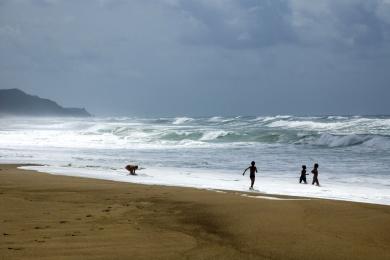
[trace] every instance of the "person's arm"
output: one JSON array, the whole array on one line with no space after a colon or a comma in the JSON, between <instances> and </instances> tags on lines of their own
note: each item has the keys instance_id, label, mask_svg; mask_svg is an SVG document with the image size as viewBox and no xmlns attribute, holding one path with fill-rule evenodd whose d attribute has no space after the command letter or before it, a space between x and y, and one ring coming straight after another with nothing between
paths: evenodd
<instances>
[{"instance_id":1,"label":"person's arm","mask_svg":"<svg viewBox=\"0 0 390 260\"><path fill-rule=\"evenodd\" d=\"M244 176L245 172L251 167L249 167L245 169L242 175Z\"/></svg>"},{"instance_id":2,"label":"person's arm","mask_svg":"<svg viewBox=\"0 0 390 260\"><path fill-rule=\"evenodd\" d=\"M256 174L258 171L256 166L255 169Z\"/></svg>"}]
</instances>

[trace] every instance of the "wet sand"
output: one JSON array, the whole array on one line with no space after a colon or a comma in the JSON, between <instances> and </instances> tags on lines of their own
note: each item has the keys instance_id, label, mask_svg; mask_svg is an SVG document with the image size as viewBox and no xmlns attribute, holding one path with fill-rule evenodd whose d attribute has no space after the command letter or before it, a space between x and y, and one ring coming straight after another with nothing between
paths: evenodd
<instances>
[{"instance_id":1,"label":"wet sand","mask_svg":"<svg viewBox=\"0 0 390 260\"><path fill-rule=\"evenodd\" d=\"M58 176L16 169L16 165L0 165L0 259L390 259L390 207L378 205L317 199L303 199L293 200L289 197L270 196L283 199L270 199L268 194L258 198L247 197L235 192L226 193L186 188L151 186L72 177Z\"/></svg>"}]
</instances>

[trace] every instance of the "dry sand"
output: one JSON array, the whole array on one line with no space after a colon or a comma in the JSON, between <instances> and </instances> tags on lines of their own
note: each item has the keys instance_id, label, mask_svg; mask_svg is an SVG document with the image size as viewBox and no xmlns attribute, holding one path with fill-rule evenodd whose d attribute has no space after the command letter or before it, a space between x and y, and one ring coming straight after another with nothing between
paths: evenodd
<instances>
[{"instance_id":1,"label":"dry sand","mask_svg":"<svg viewBox=\"0 0 390 260\"><path fill-rule=\"evenodd\" d=\"M70 177L58 176L16 169L16 165L0 165L0 259L390 259L390 207L386 206L326 200L275 200L246 197L234 192L222 193L211 191L183 188L152 186Z\"/></svg>"}]
</instances>

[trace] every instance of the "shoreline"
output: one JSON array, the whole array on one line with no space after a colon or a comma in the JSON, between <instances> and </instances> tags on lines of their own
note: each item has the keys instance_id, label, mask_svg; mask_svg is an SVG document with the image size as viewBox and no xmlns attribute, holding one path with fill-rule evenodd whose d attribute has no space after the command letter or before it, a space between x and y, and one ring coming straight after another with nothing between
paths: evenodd
<instances>
[{"instance_id":1,"label":"shoreline","mask_svg":"<svg viewBox=\"0 0 390 260\"><path fill-rule=\"evenodd\" d=\"M191 189L207 191L221 193L226 193L237 194L241 196L244 195L249 195L245 197L254 198L258 196L263 195L260 197L267 199L267 197L279 199L284 200L282 199L290 200L288 199L307 200L311 200L322 199L327 200L327 198L323 198L309 197L289 195L264 193L260 191L247 191L233 190L213 188L205 188L189 186L170 185L156 184L151 184L139 183L128 181L114 180L99 178L79 176L68 175L62 174L56 174L38 170L34 169L23 168L23 167L34 166L46 166L42 164L27 164L23 163L19 164L7 163L4 164L0 163L0 165L17 165L16 168L24 171L29 171L46 174L57 176L69 177L96 180L113 182L118 183L126 183L134 185L149 186L163 187L170 188L176 188ZM366 204L370 204L387 206L389 205L384 204L368 203ZM362 203L367 203L365 202L347 201L349 202ZM331 200L338 200L336 199L328 199ZM339 201L345 201L344 199Z\"/></svg>"},{"instance_id":2,"label":"shoreline","mask_svg":"<svg viewBox=\"0 0 390 260\"><path fill-rule=\"evenodd\" d=\"M284 200L281 195L282 200L260 199L253 199L233 193L186 188L136 184L84 178L54 175L17 169L17 165L0 165L0 221L1 225L0 244L0 255L5 259L97 259L125 259L131 257L135 259L316 259L390 259L390 206L319 199L301 200Z\"/></svg>"},{"instance_id":3,"label":"shoreline","mask_svg":"<svg viewBox=\"0 0 390 260\"><path fill-rule=\"evenodd\" d=\"M264 195L273 197L288 198L299 198L317 200L326 200L339 201L368 204L377 205L390 206L390 203L383 202L381 203L379 202L363 201L355 199L339 198L335 197L333 198L320 195L314 196L310 196L290 194L286 194L267 192L259 190L251 191L235 189L218 188L208 187L199 187L188 185L183 185L152 183L147 183L132 181L116 179L103 178L92 176L82 176L70 174L63 173L51 173L42 169L32 169L27 167L32 166L43 167L51 165L39 164L24 164L26 163L18 164L21 169L29 171L34 171L47 174L58 176L66 176L71 177L92 179L97 180L101 180L112 181L120 183L127 183L139 185L149 185L161 187L171 187L184 188L204 190L217 191L221 191L233 193L248 194L252 197L260 195ZM319 187L314 188L323 188L323 186ZM310 183L306 184L310 187Z\"/></svg>"}]
</instances>

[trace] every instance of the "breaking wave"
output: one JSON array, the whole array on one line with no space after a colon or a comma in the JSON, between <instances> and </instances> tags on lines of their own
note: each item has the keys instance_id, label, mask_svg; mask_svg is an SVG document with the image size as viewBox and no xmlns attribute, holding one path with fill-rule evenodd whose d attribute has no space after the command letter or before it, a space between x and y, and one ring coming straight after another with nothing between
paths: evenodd
<instances>
[{"instance_id":1,"label":"breaking wave","mask_svg":"<svg viewBox=\"0 0 390 260\"><path fill-rule=\"evenodd\" d=\"M97 118L85 120L49 119L32 119L23 121L1 120L0 145L8 147L14 145L40 145L44 146L51 145L71 147L121 148L133 147L162 146L178 147L182 146L192 147L219 145L251 144L282 144L307 145L331 148L357 146L363 146L378 149L390 149L390 117L353 117L339 116L317 117L270 116L266 117L226 117L194 118L184 117L151 119L141 118Z\"/></svg>"},{"instance_id":2,"label":"breaking wave","mask_svg":"<svg viewBox=\"0 0 390 260\"><path fill-rule=\"evenodd\" d=\"M247 178L238 179L243 169L251 160L255 160L261 170L261 192L344 199L390 204L389 188L390 184L390 117L376 116L370 117L350 116L301 117L280 115L276 116L242 117L209 117L197 118L183 117L161 118L90 118L86 119L64 118L26 118L20 119L0 118L0 161L8 163L35 163L48 165L47 171L52 173L150 184L188 186L202 188L208 187L222 189L243 190L247 188ZM311 165L317 161L321 166L321 182L325 185L320 189L300 189L296 183L301 164ZM139 176L127 176L123 166L130 163L145 167Z\"/></svg>"},{"instance_id":3,"label":"breaking wave","mask_svg":"<svg viewBox=\"0 0 390 260\"><path fill-rule=\"evenodd\" d=\"M172 124L177 125L193 121L193 119L192 118L184 117L178 117L177 119L176 117Z\"/></svg>"},{"instance_id":4,"label":"breaking wave","mask_svg":"<svg viewBox=\"0 0 390 260\"><path fill-rule=\"evenodd\" d=\"M338 136L324 133L317 138L307 143L309 144L328 147L332 148L337 147L344 147L360 145L364 145L368 147L376 147L381 149L390 147L390 139L387 137L374 136L364 135L362 136L354 134L348 135Z\"/></svg>"}]
</instances>

